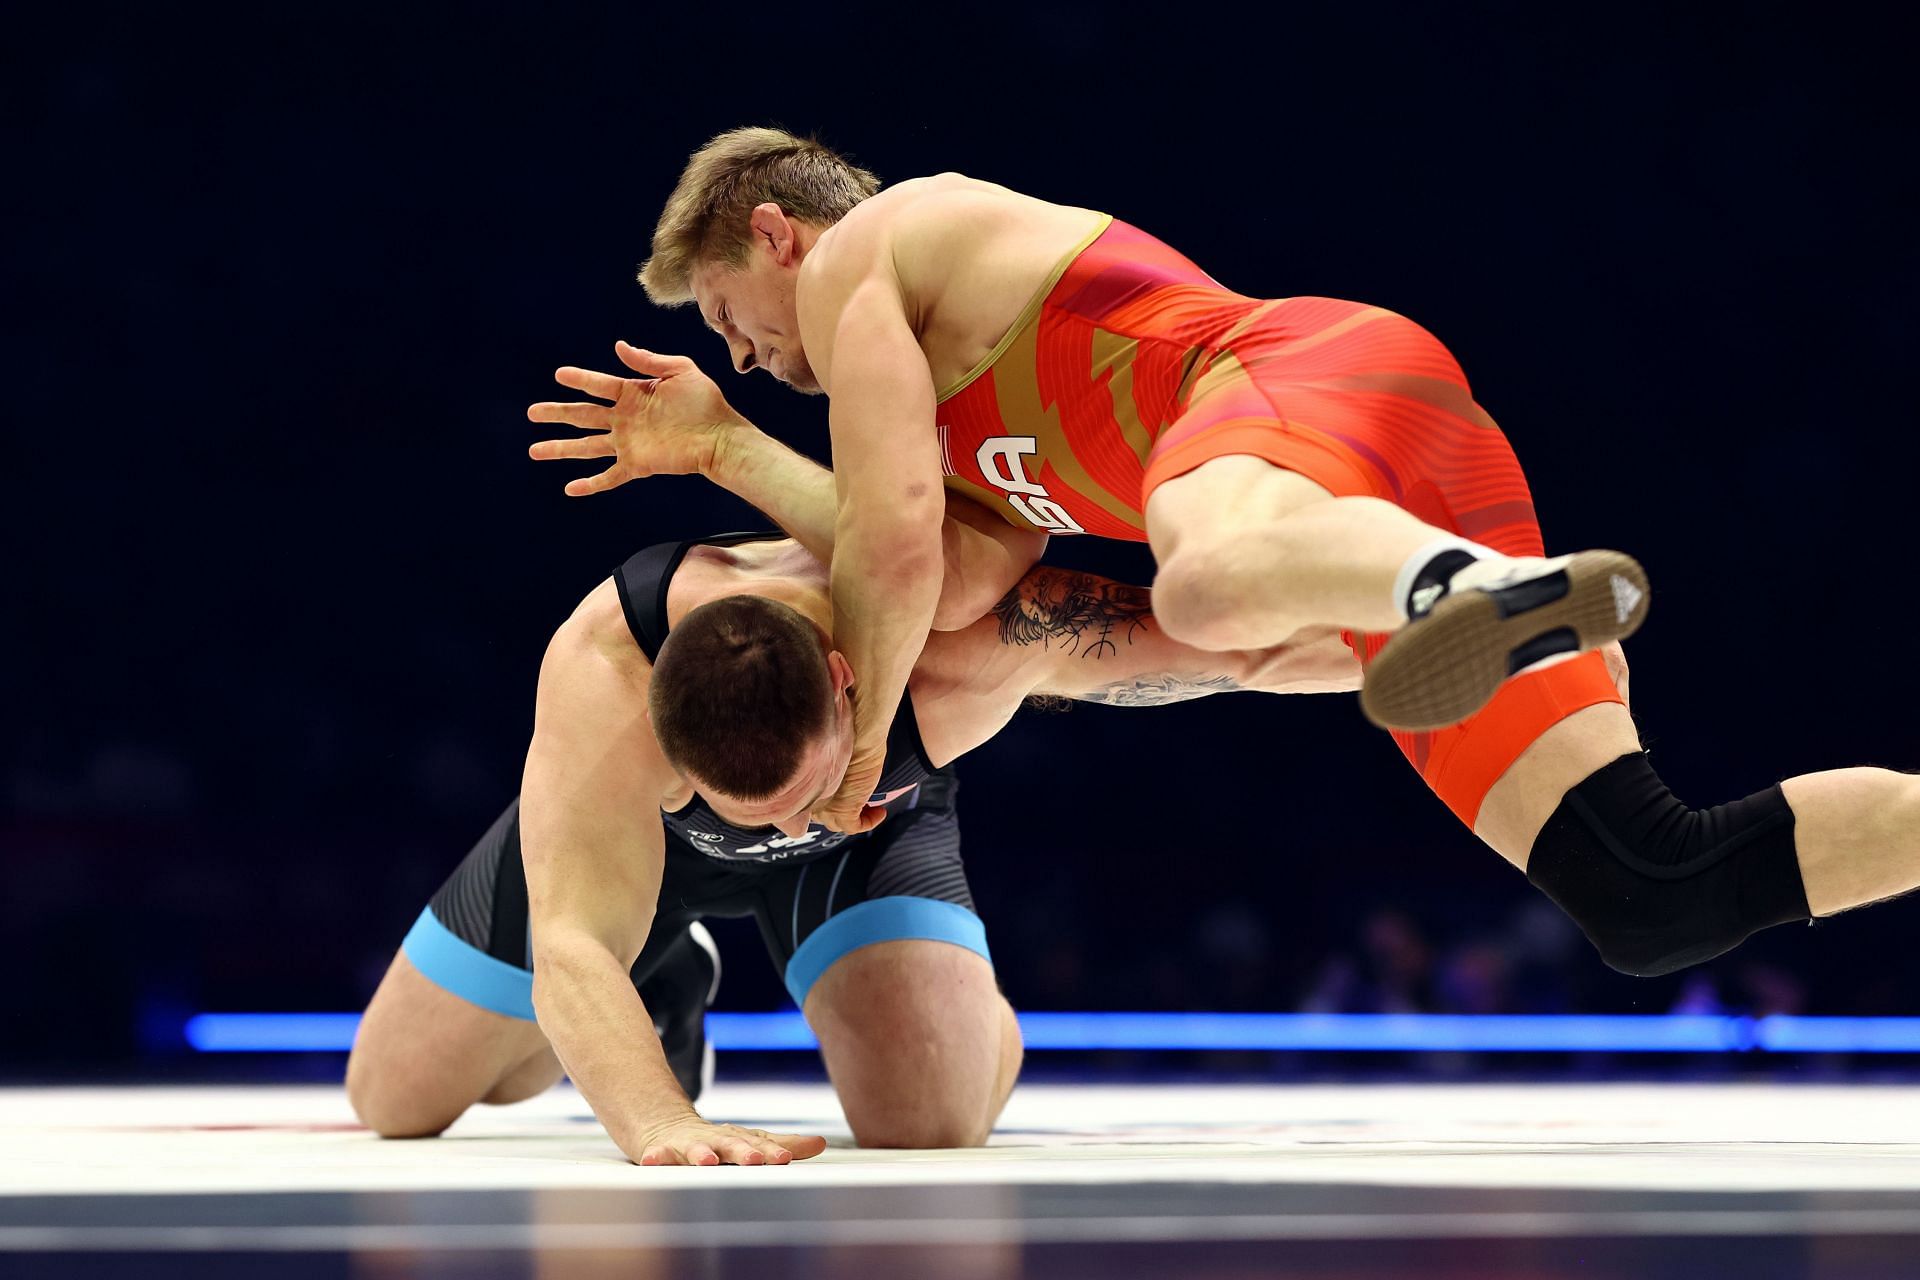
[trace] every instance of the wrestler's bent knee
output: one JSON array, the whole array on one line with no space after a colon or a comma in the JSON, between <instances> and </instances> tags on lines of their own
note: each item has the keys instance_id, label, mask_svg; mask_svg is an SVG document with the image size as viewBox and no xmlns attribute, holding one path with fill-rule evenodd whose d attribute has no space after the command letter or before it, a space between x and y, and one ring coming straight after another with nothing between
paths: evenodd
<instances>
[{"instance_id":1,"label":"wrestler's bent knee","mask_svg":"<svg viewBox=\"0 0 1920 1280\"><path fill-rule=\"evenodd\" d=\"M425 1105L425 1099L407 1097L405 1091L388 1087L386 1081L356 1053L349 1058L346 1087L350 1105L361 1123L381 1137L397 1139L434 1137L444 1131L466 1108L450 1112L446 1106Z\"/></svg>"},{"instance_id":2,"label":"wrestler's bent knee","mask_svg":"<svg viewBox=\"0 0 1920 1280\"><path fill-rule=\"evenodd\" d=\"M888 1149L921 1150L983 1146L992 1128L980 1115L967 1115L953 1112L944 1114L926 1114L905 1118L893 1118L881 1123L862 1124L851 1119L849 1125L858 1146L864 1149Z\"/></svg>"},{"instance_id":3,"label":"wrestler's bent knee","mask_svg":"<svg viewBox=\"0 0 1920 1280\"><path fill-rule=\"evenodd\" d=\"M1741 801L1702 810L1689 809L1672 795L1640 752L1618 758L1569 790L1536 839L1527 868L1528 878L1576 922L1611 968L1636 976L1658 976L1715 958L1767 926L1810 919L1795 846L1793 813L1778 785Z\"/></svg>"},{"instance_id":4,"label":"wrestler's bent knee","mask_svg":"<svg viewBox=\"0 0 1920 1280\"><path fill-rule=\"evenodd\" d=\"M979 1089L967 1076L936 1078L935 1096L921 1100L908 1111L889 1107L880 1114L867 1114L857 1102L843 1107L858 1145L864 1148L909 1149L963 1148L985 1146L1018 1073L1024 1055L1017 1017L1004 997L998 997L995 1019L998 1027L996 1051L980 1064Z\"/></svg>"},{"instance_id":5,"label":"wrestler's bent knee","mask_svg":"<svg viewBox=\"0 0 1920 1280\"><path fill-rule=\"evenodd\" d=\"M1230 558L1199 549L1179 551L1159 567L1153 583L1152 600L1155 620L1169 637L1193 647L1213 651L1260 647L1273 641L1271 622L1261 627L1249 626L1249 593L1237 578Z\"/></svg>"}]
</instances>

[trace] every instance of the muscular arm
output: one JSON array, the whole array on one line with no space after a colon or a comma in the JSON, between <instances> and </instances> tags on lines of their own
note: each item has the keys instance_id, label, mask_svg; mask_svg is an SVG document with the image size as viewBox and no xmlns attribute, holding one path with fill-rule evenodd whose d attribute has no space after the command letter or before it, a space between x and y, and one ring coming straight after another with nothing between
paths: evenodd
<instances>
[{"instance_id":1,"label":"muscular arm","mask_svg":"<svg viewBox=\"0 0 1920 1280\"><path fill-rule=\"evenodd\" d=\"M759 509L823 563L832 564L838 508L833 473L744 421L718 438L706 476L715 483ZM1047 534L1017 529L965 497L946 490L941 535L943 573L932 625L935 630L954 630L978 620L1045 551Z\"/></svg>"},{"instance_id":2,"label":"muscular arm","mask_svg":"<svg viewBox=\"0 0 1920 1280\"><path fill-rule=\"evenodd\" d=\"M665 1061L651 1018L628 976L648 934L662 874L664 838L658 811L676 776L661 756L645 713L645 665L623 661L594 620L619 610L609 582L596 590L554 638L541 668L534 734L523 779L521 824L534 955L534 1004L540 1028L610 1135L630 1158L640 1160L651 1130L695 1113Z\"/></svg>"},{"instance_id":3,"label":"muscular arm","mask_svg":"<svg viewBox=\"0 0 1920 1280\"><path fill-rule=\"evenodd\" d=\"M930 371L908 320L889 245L872 225L850 216L837 230L832 253L822 241L802 273L799 319L816 374L829 393L837 508L831 575L834 644L846 655L856 677L854 753L841 789L826 805L823 817L842 830L862 830L878 819L862 810L884 759L886 735L933 620L941 592L943 491L934 424L935 394Z\"/></svg>"},{"instance_id":4,"label":"muscular arm","mask_svg":"<svg viewBox=\"0 0 1920 1280\"><path fill-rule=\"evenodd\" d=\"M1358 662L1333 628L1301 632L1282 645L1251 651L1201 651L1168 638L1152 617L1150 591L1092 574L1040 566L1028 571L987 616L961 632L930 639L912 684L923 735L932 759L943 764L988 739L1008 722L1028 696L1047 695L1119 706L1150 706L1232 691L1291 693L1351 691L1360 686Z\"/></svg>"},{"instance_id":5,"label":"muscular arm","mask_svg":"<svg viewBox=\"0 0 1920 1280\"><path fill-rule=\"evenodd\" d=\"M530 421L574 425L601 434L535 443L529 453L540 461L614 457L615 462L598 475L569 481L566 492L578 496L607 491L632 479L652 475L697 472L761 510L824 564L831 561L839 510L832 473L761 431L731 408L715 384L689 358L641 350L623 342L616 344L616 355L641 378L624 378L569 366L556 371L560 383L614 402L611 406L580 402L543 402L529 407ZM941 539L944 571L933 623L936 629L953 630L980 618L1045 550L1046 534L1017 528L951 491L945 495Z\"/></svg>"}]
</instances>

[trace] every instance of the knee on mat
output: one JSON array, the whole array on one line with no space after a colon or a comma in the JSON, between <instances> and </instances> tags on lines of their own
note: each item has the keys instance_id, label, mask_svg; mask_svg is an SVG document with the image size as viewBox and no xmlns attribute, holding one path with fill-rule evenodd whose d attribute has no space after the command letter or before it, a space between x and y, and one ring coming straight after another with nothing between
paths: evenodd
<instances>
[{"instance_id":1,"label":"knee on mat","mask_svg":"<svg viewBox=\"0 0 1920 1280\"><path fill-rule=\"evenodd\" d=\"M1535 841L1527 868L1527 877L1575 921L1611 968L1635 976L1659 976L1715 958L1768 926L1811 918L1798 866L1793 814L1779 786L1730 804L1695 811L1678 801L1654 772L1643 753L1635 752L1604 766L1568 792Z\"/></svg>"},{"instance_id":2,"label":"knee on mat","mask_svg":"<svg viewBox=\"0 0 1920 1280\"><path fill-rule=\"evenodd\" d=\"M350 1105L361 1123L381 1137L397 1139L434 1137L444 1131L458 1116L458 1112L448 1116L444 1107L436 1109L422 1105L423 1099L405 1097L405 1091L383 1087L384 1083L377 1072L357 1064L357 1058L349 1061L346 1084Z\"/></svg>"},{"instance_id":3,"label":"knee on mat","mask_svg":"<svg viewBox=\"0 0 1920 1280\"><path fill-rule=\"evenodd\" d=\"M954 1110L893 1117L857 1118L849 1114L849 1124L857 1144L862 1148L915 1150L977 1147L985 1144L992 1127L983 1117L966 1115Z\"/></svg>"}]
</instances>

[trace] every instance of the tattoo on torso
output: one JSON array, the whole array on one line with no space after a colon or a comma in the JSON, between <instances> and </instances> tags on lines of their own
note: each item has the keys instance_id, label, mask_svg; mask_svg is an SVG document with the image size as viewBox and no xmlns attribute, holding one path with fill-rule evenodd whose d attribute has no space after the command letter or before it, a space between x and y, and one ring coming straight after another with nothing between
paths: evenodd
<instances>
[{"instance_id":1,"label":"tattoo on torso","mask_svg":"<svg viewBox=\"0 0 1920 1280\"><path fill-rule=\"evenodd\" d=\"M1002 644L1051 646L1057 640L1073 652L1096 658L1116 651L1116 639L1129 643L1146 626L1151 614L1149 591L1085 573L1045 570L1031 572L994 607Z\"/></svg>"}]
</instances>

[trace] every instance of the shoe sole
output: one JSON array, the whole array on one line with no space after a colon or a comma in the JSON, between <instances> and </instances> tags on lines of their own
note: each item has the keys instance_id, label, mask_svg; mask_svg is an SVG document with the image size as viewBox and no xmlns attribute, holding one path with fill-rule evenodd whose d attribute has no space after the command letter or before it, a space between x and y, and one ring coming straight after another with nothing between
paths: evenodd
<instances>
[{"instance_id":1,"label":"shoe sole","mask_svg":"<svg viewBox=\"0 0 1920 1280\"><path fill-rule=\"evenodd\" d=\"M1651 598L1647 575L1634 559L1617 551L1592 551L1575 554L1559 569L1505 588L1464 590L1441 599L1430 613L1399 632L1366 668L1361 698L1363 712L1377 727L1403 731L1423 731L1454 726L1483 708L1509 677L1555 657L1571 656L1630 636L1644 621Z\"/></svg>"}]
</instances>

